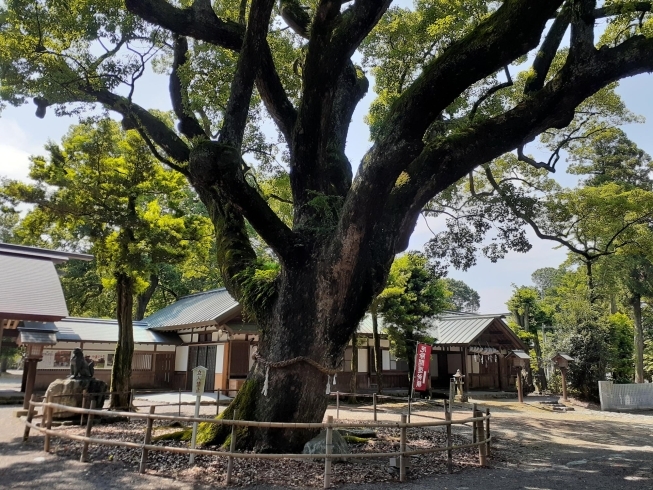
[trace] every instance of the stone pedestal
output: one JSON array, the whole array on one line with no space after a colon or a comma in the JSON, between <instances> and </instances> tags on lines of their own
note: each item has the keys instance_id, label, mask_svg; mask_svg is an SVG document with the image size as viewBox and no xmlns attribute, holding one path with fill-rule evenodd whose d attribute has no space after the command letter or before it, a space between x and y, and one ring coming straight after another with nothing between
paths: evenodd
<instances>
[{"instance_id":1,"label":"stone pedestal","mask_svg":"<svg viewBox=\"0 0 653 490\"><path fill-rule=\"evenodd\" d=\"M108 391L108 385L103 381L93 378L68 378L56 380L50 384L46 392L46 396L51 395L51 402L72 407L82 408L83 394L84 390L88 391L85 408L89 408L91 400L95 400L98 409L103 407L106 395ZM60 409L53 410L53 418L58 419L79 418L79 414L77 414Z\"/></svg>"}]
</instances>

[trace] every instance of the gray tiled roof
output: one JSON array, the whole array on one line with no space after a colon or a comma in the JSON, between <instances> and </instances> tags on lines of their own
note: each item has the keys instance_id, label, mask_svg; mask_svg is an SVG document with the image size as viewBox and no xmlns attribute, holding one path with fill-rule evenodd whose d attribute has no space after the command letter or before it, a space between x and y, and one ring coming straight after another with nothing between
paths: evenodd
<instances>
[{"instance_id":1,"label":"gray tiled roof","mask_svg":"<svg viewBox=\"0 0 653 490\"><path fill-rule=\"evenodd\" d=\"M21 331L27 330L32 331L56 331L57 342L118 342L118 325L117 320L86 318L76 318L70 317L54 322L36 322L26 321ZM146 322L133 322L133 328L134 342L138 344L162 344L175 345L181 343L178 336L149 330Z\"/></svg>"},{"instance_id":2,"label":"gray tiled roof","mask_svg":"<svg viewBox=\"0 0 653 490\"><path fill-rule=\"evenodd\" d=\"M67 316L68 312L58 275L54 264L65 262L70 259L93 260L91 255L64 252L18 245L0 243L0 318L8 319L51 321Z\"/></svg>"},{"instance_id":3,"label":"gray tiled roof","mask_svg":"<svg viewBox=\"0 0 653 490\"><path fill-rule=\"evenodd\" d=\"M53 320L65 317L68 313L58 274L52 261L24 256L5 255L0 252L0 273L2 277L0 281L0 317L18 319L32 319Z\"/></svg>"},{"instance_id":4,"label":"gray tiled roof","mask_svg":"<svg viewBox=\"0 0 653 490\"><path fill-rule=\"evenodd\" d=\"M143 319L153 330L163 330L175 328L216 324L227 320L240 312L241 308L238 302L232 298L225 288L221 288L187 296Z\"/></svg>"},{"instance_id":5,"label":"gray tiled roof","mask_svg":"<svg viewBox=\"0 0 653 490\"><path fill-rule=\"evenodd\" d=\"M444 316L431 320L430 325L427 330L430 335L437 340L437 344L468 344L472 342L496 319L501 317L494 315L470 315L468 316L456 315L454 316Z\"/></svg>"}]
</instances>

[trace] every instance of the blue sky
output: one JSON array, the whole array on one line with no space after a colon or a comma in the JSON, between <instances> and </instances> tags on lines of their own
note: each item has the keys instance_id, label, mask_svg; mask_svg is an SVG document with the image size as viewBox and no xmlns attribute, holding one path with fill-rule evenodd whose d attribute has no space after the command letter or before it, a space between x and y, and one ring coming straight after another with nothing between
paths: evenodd
<instances>
[{"instance_id":1,"label":"blue sky","mask_svg":"<svg viewBox=\"0 0 653 490\"><path fill-rule=\"evenodd\" d=\"M451 270L448 276L464 281L481 294L481 313L501 312L506 310L505 303L510 296L513 284L519 285L530 284L530 276L534 270L543 267L556 267L566 258L566 250L554 248L551 243L539 240L531 233L532 250L526 254L511 253L504 259L494 264L483 258L479 258L478 264L466 272ZM7 107L0 116L0 175L15 179L24 179L27 175L30 155L42 153L44 144L49 140L59 141L70 125L77 121L73 118L57 118L51 110L42 121L34 116L35 105L30 104L19 108ZM651 94L652 75L641 75L621 82L618 92L632 111L645 117L648 122L625 126L624 130L644 150L653 155L652 125L648 120L653 120L653 98ZM369 134L363 118L375 94L371 90L355 111L348 139L347 154L352 162L358 162L369 147ZM135 101L147 108L170 110L167 88L167 78L148 73L140 82L136 90ZM419 219L410 243L410 248L420 250L428 239L432 236L423 219ZM560 171L556 177L566 186L574 180ZM435 231L442 228L444 221L432 220L429 226Z\"/></svg>"}]
</instances>

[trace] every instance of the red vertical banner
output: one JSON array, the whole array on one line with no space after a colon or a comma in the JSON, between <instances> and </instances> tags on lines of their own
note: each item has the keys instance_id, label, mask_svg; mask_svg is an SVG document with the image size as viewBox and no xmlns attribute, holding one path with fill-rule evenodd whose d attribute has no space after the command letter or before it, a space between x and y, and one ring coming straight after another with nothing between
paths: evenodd
<instances>
[{"instance_id":1,"label":"red vertical banner","mask_svg":"<svg viewBox=\"0 0 653 490\"><path fill-rule=\"evenodd\" d=\"M428 382L427 380L429 372L431 352L431 346L427 344L418 343L417 347L413 380L413 387L415 391L426 391L428 388Z\"/></svg>"}]
</instances>

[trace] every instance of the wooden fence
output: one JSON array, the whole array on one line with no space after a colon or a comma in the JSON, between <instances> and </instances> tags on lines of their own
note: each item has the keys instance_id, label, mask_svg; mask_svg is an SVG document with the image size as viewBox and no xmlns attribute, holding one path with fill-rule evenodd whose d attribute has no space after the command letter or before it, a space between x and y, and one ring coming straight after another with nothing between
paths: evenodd
<instances>
[{"instance_id":1,"label":"wooden fence","mask_svg":"<svg viewBox=\"0 0 653 490\"><path fill-rule=\"evenodd\" d=\"M332 459L374 458L399 457L400 482L406 481L406 459L411 456L447 451L448 466L451 471L452 465L452 451L472 447L479 447L479 465L485 466L491 443L490 423L491 415L488 408L485 413L475 409L472 416L458 420L452 420L452 413L445 410L445 420L406 423L406 415L401 414L401 422L369 422L365 421L353 422L334 422L332 416L327 416L327 423L289 423L186 417L155 414L156 406L151 406L148 414L129 412L99 410L95 408L95 401L91 401L91 408L81 408L71 407L48 401L37 402L33 394L29 407L23 440L27 441L31 428L44 434L44 451L50 452L50 438L54 436L83 443L81 462L87 461L89 444L124 447L141 450L140 473L146 472L149 451L160 451L182 454L227 457L228 461L226 484L230 484L233 458L256 459L324 459L324 488L331 486L332 466ZM241 453L235 451L236 439L236 427L248 427L290 429L317 429L326 430L326 452L322 454L275 454ZM218 424L232 427L231 445L229 451L219 451L204 449L164 446L151 444L153 420L190 424L194 422ZM334 429L359 427L376 428L387 427L400 429L400 446L398 452L370 453L332 454L332 438ZM91 437L94 416L111 417L121 417L146 420L146 426L142 442L131 442ZM407 450L407 429L414 428L440 427L446 426L446 446L414 450ZM69 434L52 429L52 414L55 409L86 415L86 430L84 436ZM467 444L452 445L451 429L452 425L472 424L472 442ZM36 415L37 407L42 407L42 415ZM35 419L42 419L40 424L35 423Z\"/></svg>"}]
</instances>

